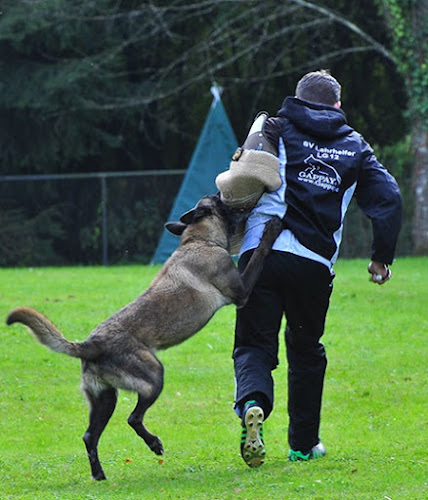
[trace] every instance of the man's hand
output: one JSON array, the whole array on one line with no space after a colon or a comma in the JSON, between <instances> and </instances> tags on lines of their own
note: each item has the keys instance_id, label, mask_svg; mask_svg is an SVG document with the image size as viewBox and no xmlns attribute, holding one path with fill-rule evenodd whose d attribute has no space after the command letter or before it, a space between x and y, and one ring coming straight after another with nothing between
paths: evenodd
<instances>
[{"instance_id":1,"label":"man's hand","mask_svg":"<svg viewBox=\"0 0 428 500\"><path fill-rule=\"evenodd\" d=\"M371 261L368 266L368 271L371 275L370 281L377 284L382 285L391 278L391 272L387 264L380 262L375 261Z\"/></svg>"}]
</instances>

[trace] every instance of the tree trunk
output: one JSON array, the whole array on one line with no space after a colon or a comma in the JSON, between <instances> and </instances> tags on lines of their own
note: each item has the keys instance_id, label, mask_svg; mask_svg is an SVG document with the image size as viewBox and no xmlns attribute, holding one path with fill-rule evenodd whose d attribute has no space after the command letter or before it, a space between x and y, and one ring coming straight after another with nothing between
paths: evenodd
<instances>
[{"instance_id":1,"label":"tree trunk","mask_svg":"<svg viewBox=\"0 0 428 500\"><path fill-rule=\"evenodd\" d=\"M418 255L428 254L428 130L419 122L413 127L412 134L412 140L415 156L415 162L413 178L413 184L415 198L413 228L414 252Z\"/></svg>"}]
</instances>

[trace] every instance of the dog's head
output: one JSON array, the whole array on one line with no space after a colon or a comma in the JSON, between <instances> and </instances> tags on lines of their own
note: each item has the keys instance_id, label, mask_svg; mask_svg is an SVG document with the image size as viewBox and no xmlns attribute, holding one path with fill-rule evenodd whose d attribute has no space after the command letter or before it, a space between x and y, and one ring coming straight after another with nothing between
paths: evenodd
<instances>
[{"instance_id":1,"label":"dog's head","mask_svg":"<svg viewBox=\"0 0 428 500\"><path fill-rule=\"evenodd\" d=\"M235 230L238 224L248 215L245 211L229 208L221 199L219 194L205 196L199 200L195 207L181 215L179 221L169 222L165 224L166 229L173 234L180 236L188 226L195 224L208 217L219 217L224 223L227 236L230 236Z\"/></svg>"}]
</instances>

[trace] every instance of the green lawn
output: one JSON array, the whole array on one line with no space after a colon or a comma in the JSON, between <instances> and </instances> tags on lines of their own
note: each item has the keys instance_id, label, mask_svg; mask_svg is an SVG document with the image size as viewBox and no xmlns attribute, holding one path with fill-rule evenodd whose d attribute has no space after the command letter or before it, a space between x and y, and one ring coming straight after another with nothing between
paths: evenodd
<instances>
[{"instance_id":1,"label":"green lawn","mask_svg":"<svg viewBox=\"0 0 428 500\"><path fill-rule=\"evenodd\" d=\"M234 307L224 307L200 333L182 345L159 354L166 370L164 391L146 416L146 425L163 439L165 454L160 461L127 425L126 420L136 401L135 394L120 392L117 410L101 439L99 451L108 481L92 482L82 437L87 425L87 407L80 390L80 366L78 360L51 352L36 342L21 325L6 327L4 321L9 310L20 305L32 306L49 316L69 340L83 340L96 325L147 287L159 267L96 267L21 269L0 269L0 465L1 469L0 498L51 499L259 499L348 500L361 499L422 500L428 498L427 452L428 448L427 409L428 258L402 258L393 265L393 279L383 287L369 283L365 260L339 261L324 341L329 359L325 390L321 434L328 451L327 457L308 463L291 463L287 460L286 365L283 344L281 348L281 364L274 373L276 382L276 407L265 427L267 457L265 465L259 469L249 469L239 456L239 422L232 410L234 385L231 355L233 341Z\"/></svg>"}]
</instances>

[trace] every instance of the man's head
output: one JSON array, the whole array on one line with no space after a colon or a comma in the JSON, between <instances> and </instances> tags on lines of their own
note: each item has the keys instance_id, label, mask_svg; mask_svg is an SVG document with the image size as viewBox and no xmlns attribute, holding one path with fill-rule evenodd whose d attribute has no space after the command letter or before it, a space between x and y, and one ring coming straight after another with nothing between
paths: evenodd
<instances>
[{"instance_id":1,"label":"man's head","mask_svg":"<svg viewBox=\"0 0 428 500\"><path fill-rule=\"evenodd\" d=\"M308 73L301 78L296 87L296 97L300 99L316 103L325 104L336 107L340 107L341 87L338 81L325 70L316 71Z\"/></svg>"}]
</instances>

